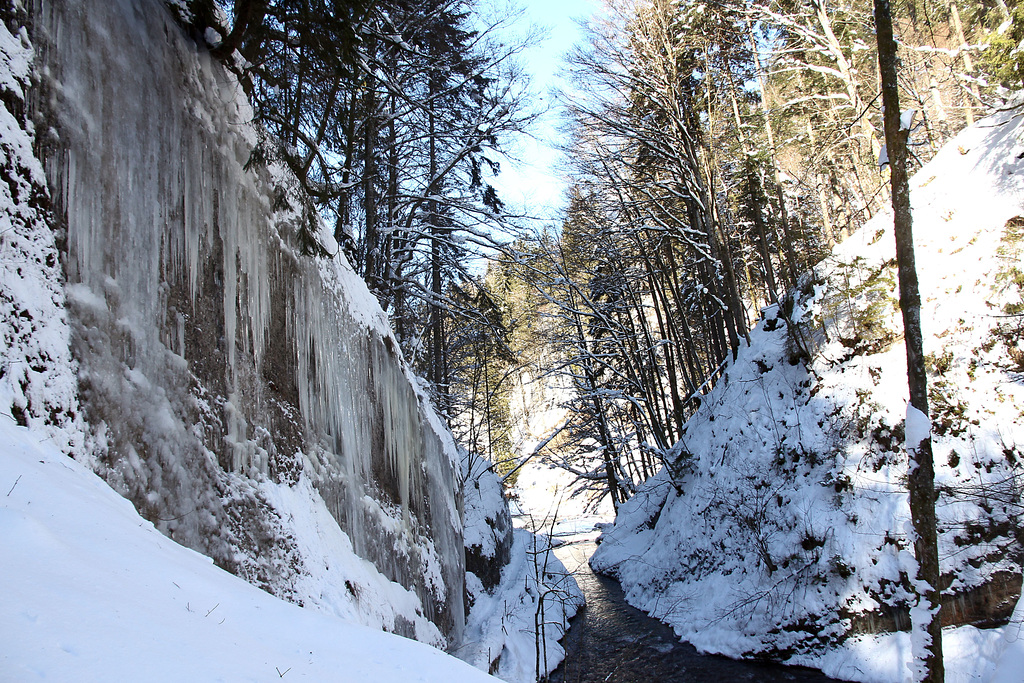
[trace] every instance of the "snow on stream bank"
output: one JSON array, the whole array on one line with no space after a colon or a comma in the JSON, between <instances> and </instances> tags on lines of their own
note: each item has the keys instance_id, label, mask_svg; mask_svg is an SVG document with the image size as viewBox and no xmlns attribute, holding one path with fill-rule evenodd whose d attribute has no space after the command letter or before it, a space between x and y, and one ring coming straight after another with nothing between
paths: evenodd
<instances>
[{"instance_id":1,"label":"snow on stream bank","mask_svg":"<svg viewBox=\"0 0 1024 683\"><path fill-rule=\"evenodd\" d=\"M594 568L620 578L630 602L673 626L680 636L703 650L733 656L765 656L820 668L837 678L884 683L905 680L910 652L909 635L896 631L908 608L905 419L907 402L906 361L897 299L891 216L882 214L845 241L807 279L792 309L793 330L776 306L769 308L744 349L689 423L671 454L674 476L664 469L625 504L591 561ZM1021 461L1024 454L1024 348L1010 312L1021 303L1020 273L1024 219L1024 121L1021 108L998 113L956 137L913 179L914 229L923 302L922 319L930 377L942 567L952 583L944 590L968 603L1002 577L1020 576ZM946 681L1020 681L1024 663L1024 607L1018 606L1008 626L983 630L967 625L945 631ZM998 588L974 616L957 600L961 623L983 619L1002 602L1012 610L1013 588Z\"/></svg>"},{"instance_id":2,"label":"snow on stream bank","mask_svg":"<svg viewBox=\"0 0 1024 683\"><path fill-rule=\"evenodd\" d=\"M531 683L554 669L566 655L560 641L568 630L569 621L583 604L583 596L572 574L552 551L553 543L543 529L512 528L500 479L483 458L467 458L463 465L467 476L464 491L466 518L465 533L467 553L493 568L500 567L500 576L477 577L467 562L467 593L471 607L462 646L455 652L460 658L511 683Z\"/></svg>"}]
</instances>

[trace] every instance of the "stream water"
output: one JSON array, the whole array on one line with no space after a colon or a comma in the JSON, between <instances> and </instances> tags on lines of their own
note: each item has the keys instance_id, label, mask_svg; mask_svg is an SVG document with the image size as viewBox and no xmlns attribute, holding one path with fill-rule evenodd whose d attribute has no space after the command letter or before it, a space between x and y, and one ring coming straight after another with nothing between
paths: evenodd
<instances>
[{"instance_id":1,"label":"stream water","mask_svg":"<svg viewBox=\"0 0 1024 683\"><path fill-rule=\"evenodd\" d=\"M670 627L629 605L617 580L593 573L587 562L596 545L589 541L569 542L556 549L556 554L574 574L588 603L574 619L564 642L567 653L566 659L553 673L550 680L560 683L635 683L643 681L704 683L754 681L759 683L792 682L821 682L834 681L815 670L738 661L718 656L702 655L690 644L680 642Z\"/></svg>"}]
</instances>

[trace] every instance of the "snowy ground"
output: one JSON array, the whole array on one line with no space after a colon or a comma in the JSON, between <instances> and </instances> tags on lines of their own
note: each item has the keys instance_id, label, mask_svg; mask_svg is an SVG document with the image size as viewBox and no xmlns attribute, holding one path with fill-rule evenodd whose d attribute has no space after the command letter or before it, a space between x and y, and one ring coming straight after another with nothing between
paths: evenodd
<instances>
[{"instance_id":1,"label":"snowy ground","mask_svg":"<svg viewBox=\"0 0 1024 683\"><path fill-rule=\"evenodd\" d=\"M842 679L885 682L905 680L910 647L908 634L854 635L858 628L874 632L890 613L883 606L906 610L909 601L905 438L906 364L897 300L891 217L881 215L843 243L807 280L793 311L794 329L772 309L688 426L672 453L675 472L662 471L625 505L592 559L593 567L620 577L630 602L671 624L682 638L705 650L735 656L765 655L820 668ZM923 307L922 315L930 379L942 569L954 581L946 592L963 593L987 583L997 571L1019 574L1017 531L1021 514L1021 463L1024 452L1024 356L1018 319L1007 315L1021 305L1021 227L1024 221L1024 128L1019 110L992 116L954 139L911 183ZM968 626L946 630L947 681L1022 680L1024 607L1018 606L1010 625L985 631ZM796 338L810 352L811 363L800 362Z\"/></svg>"},{"instance_id":2,"label":"snowy ground","mask_svg":"<svg viewBox=\"0 0 1024 683\"><path fill-rule=\"evenodd\" d=\"M516 524L528 528L536 528L555 536L573 535L590 531L598 524L612 521L614 514L610 500L606 495L595 503L586 491L580 491L575 475L546 461L541 457L537 457L521 468L514 493L513 509Z\"/></svg>"},{"instance_id":3,"label":"snowy ground","mask_svg":"<svg viewBox=\"0 0 1024 683\"><path fill-rule=\"evenodd\" d=\"M0 676L4 681L200 681L266 681L275 679L322 681L484 681L493 679L457 659L424 644L357 625L284 602L215 567L210 560L167 539L95 475L7 417L0 417L0 538L5 539L0 565L5 587L0 593Z\"/></svg>"},{"instance_id":4,"label":"snowy ground","mask_svg":"<svg viewBox=\"0 0 1024 683\"><path fill-rule=\"evenodd\" d=\"M455 654L481 669L488 670L509 683L531 683L554 669L566 655L559 640L567 633L569 621L583 603L583 597L574 578L552 551L553 547L548 535L532 528L512 528L505 506L501 482L486 460L478 458L463 464L467 471L467 482L464 488L466 516L465 535L467 549L495 562L503 555L498 546L510 543L508 563L503 567L497 585L487 589L476 575L467 572L467 593L472 604L462 644Z\"/></svg>"}]
</instances>

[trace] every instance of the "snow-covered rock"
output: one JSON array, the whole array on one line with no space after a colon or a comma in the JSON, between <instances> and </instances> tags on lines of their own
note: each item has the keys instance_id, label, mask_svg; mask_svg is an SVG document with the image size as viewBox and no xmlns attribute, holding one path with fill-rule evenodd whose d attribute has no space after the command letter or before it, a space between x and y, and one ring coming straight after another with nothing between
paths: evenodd
<instances>
[{"instance_id":1,"label":"snow-covered rock","mask_svg":"<svg viewBox=\"0 0 1024 683\"><path fill-rule=\"evenodd\" d=\"M42 167L34 155L35 127L27 115L33 53L27 30L11 17L13 32L0 23L0 89L4 106L0 107L0 199L0 373L0 411L13 417L18 423L46 433L68 452L83 445L74 365L69 344L70 334L64 303L63 277L56 233L51 227L50 197Z\"/></svg>"},{"instance_id":2,"label":"snow-covered rock","mask_svg":"<svg viewBox=\"0 0 1024 683\"><path fill-rule=\"evenodd\" d=\"M574 578L552 551L553 543L546 535L525 529L513 529L501 481L485 458L467 456L464 460L467 568L467 601L470 606L464 640L456 653L462 659L511 683L532 683L553 670L564 658L565 652L559 641L567 632L569 620L583 603L583 597Z\"/></svg>"}]
</instances>

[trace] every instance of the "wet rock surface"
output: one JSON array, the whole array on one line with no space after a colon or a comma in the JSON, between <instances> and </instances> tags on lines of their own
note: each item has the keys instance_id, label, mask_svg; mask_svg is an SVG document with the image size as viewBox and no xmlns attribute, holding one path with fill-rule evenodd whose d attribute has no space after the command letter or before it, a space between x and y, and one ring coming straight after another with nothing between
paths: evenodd
<instances>
[{"instance_id":1,"label":"wet rock surface","mask_svg":"<svg viewBox=\"0 0 1024 683\"><path fill-rule=\"evenodd\" d=\"M618 581L593 573L586 561L596 546L591 541L562 546L556 552L574 574L588 602L574 620L564 642L567 653L565 661L552 673L550 680L560 683L625 682L649 681L702 683L748 681L768 683L783 682L825 682L834 680L813 669L737 661L718 656L700 654L693 646L679 641L670 627L629 605Z\"/></svg>"}]
</instances>

